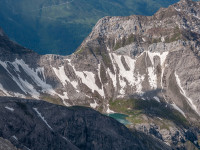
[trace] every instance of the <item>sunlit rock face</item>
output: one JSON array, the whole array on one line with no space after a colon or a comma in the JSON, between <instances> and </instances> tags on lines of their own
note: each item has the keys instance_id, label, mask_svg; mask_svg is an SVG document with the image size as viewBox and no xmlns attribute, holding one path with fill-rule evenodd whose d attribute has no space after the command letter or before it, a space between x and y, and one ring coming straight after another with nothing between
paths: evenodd
<instances>
[{"instance_id":1,"label":"sunlit rock face","mask_svg":"<svg viewBox=\"0 0 200 150\"><path fill-rule=\"evenodd\" d=\"M199 2L185 1L181 1L173 5L166 9L162 8L153 16L106 17L98 21L98 22L91 33L80 46L75 53L69 56L45 55L41 56L14 43L7 38L5 34L1 30L1 49L0 70L2 78L0 82L1 95L4 96L30 97L36 99L47 99L58 103L66 105L87 105L97 109L102 107L104 112L108 110L108 100L133 96L145 99L152 99L156 97L167 102L175 105L191 117L195 114L199 115L200 110L198 88L199 90L199 34L200 30L199 7Z\"/></svg>"},{"instance_id":2,"label":"sunlit rock face","mask_svg":"<svg viewBox=\"0 0 200 150\"><path fill-rule=\"evenodd\" d=\"M74 54L68 56L50 55L39 55L9 40L7 36L0 29L0 95L7 97L31 98L37 100L42 99L54 103L67 106L79 105L84 106L88 106L104 113L111 113L115 112L110 108L110 103L120 99L128 99L132 98L147 101L153 100L167 107L171 107L178 112L192 124L199 125L200 105L199 94L200 84L200 62L199 58L200 44L200 6L200 2L182 0L182 1L167 8L161 8L155 15L151 16L106 17L99 20L89 36L83 42ZM174 142L174 137L176 137L176 141L181 142L183 138L187 139L188 129L172 124L168 130L162 130L159 126L148 123L137 125L133 127L136 129L150 133L154 129L162 135L159 138L169 144ZM197 140L195 138L191 141L195 144ZM147 120L151 120L148 115ZM199 130L195 129L195 133Z\"/></svg>"}]
</instances>

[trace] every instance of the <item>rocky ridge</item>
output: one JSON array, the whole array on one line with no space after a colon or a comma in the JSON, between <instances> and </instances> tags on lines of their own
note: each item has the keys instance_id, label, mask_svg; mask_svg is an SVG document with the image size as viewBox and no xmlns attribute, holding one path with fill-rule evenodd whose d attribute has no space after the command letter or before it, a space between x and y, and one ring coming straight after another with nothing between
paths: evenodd
<instances>
[{"instance_id":1,"label":"rocky ridge","mask_svg":"<svg viewBox=\"0 0 200 150\"><path fill-rule=\"evenodd\" d=\"M147 101L152 100L157 101L162 105L166 105L170 109L175 110L185 118L193 126L199 126L200 103L199 96L199 76L200 72L199 68L200 32L200 2L195 2L188 0L182 0L178 3L173 5L168 8L162 8L153 16L147 16L111 17L106 17L99 20L91 33L80 46L75 53L69 56L47 55L41 56L14 43L7 38L5 34L0 34L0 47L1 51L0 62L0 72L1 78L0 85L1 95L26 98L43 99L51 102L68 106L77 105L89 106L102 112L111 113L116 107L110 108L111 103L119 99L142 99ZM146 133L151 133L152 127L164 137L168 136L164 141L169 144L173 145L174 137L179 132L180 136L177 136L178 142L185 143L180 139L187 137L186 134L190 129L172 123L171 128L167 127L162 131L153 117L153 121L149 123L133 123L134 128L143 130L142 126L148 129ZM190 141L194 144L197 142L199 131L200 130L196 129L192 133L197 137ZM144 116L151 120L152 116Z\"/></svg>"},{"instance_id":2,"label":"rocky ridge","mask_svg":"<svg viewBox=\"0 0 200 150\"><path fill-rule=\"evenodd\" d=\"M101 114L89 108L79 107L65 107L41 101L27 100L18 98L0 97L0 110L1 114L0 119L1 119L0 128L0 142L6 139L10 141L18 148L25 150L31 149L34 150L42 149L45 150L49 149L66 150L66 149L73 150L86 150L91 149L96 150L101 149L105 150L110 149L125 149L144 150L147 148L151 150L157 149L170 150L171 148L165 144L160 141L153 138L153 139L141 133L137 132L132 132L123 125L111 118ZM6 141L3 146L3 144L1 144L0 148L10 142Z\"/></svg>"}]
</instances>

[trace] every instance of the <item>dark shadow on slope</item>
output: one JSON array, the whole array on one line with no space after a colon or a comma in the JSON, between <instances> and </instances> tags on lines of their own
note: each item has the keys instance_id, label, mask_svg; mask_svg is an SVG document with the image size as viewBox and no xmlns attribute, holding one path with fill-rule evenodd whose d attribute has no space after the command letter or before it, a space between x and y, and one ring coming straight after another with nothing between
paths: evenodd
<instances>
[{"instance_id":1,"label":"dark shadow on slope","mask_svg":"<svg viewBox=\"0 0 200 150\"><path fill-rule=\"evenodd\" d=\"M177 110L173 108L170 104L165 102L165 101L160 98L160 102L159 102L153 98L153 97L157 95L161 92L161 88L157 90L147 91L142 97L144 98L143 99L138 95L133 95L126 99L122 99L116 100L110 103L111 109L115 111L116 110L120 110L116 112L118 112L123 113L129 115L137 115L144 114L152 118L157 117L164 119L170 120L180 127L189 128L190 124L188 120Z\"/></svg>"}]
</instances>

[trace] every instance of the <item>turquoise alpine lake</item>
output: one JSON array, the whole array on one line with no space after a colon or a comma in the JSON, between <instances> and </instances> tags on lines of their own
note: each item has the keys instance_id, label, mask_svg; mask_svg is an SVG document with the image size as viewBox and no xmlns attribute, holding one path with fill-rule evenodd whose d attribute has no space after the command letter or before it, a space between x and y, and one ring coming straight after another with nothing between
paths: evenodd
<instances>
[{"instance_id":1,"label":"turquoise alpine lake","mask_svg":"<svg viewBox=\"0 0 200 150\"><path fill-rule=\"evenodd\" d=\"M106 115L115 119L121 123L125 125L127 125L131 124L127 119L126 121L126 117L128 117L128 115L117 113L109 113L111 114L106 114Z\"/></svg>"}]
</instances>

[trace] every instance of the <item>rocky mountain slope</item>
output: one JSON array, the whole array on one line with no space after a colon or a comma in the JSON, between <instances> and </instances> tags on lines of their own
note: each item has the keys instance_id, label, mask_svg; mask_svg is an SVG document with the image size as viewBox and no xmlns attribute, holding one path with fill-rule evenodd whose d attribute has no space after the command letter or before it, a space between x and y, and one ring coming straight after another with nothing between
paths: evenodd
<instances>
[{"instance_id":1,"label":"rocky mountain slope","mask_svg":"<svg viewBox=\"0 0 200 150\"><path fill-rule=\"evenodd\" d=\"M30 1L24 0L17 1L15 0L2 0L0 3L0 25L11 38L24 46L34 50L40 54L55 54L68 55L73 53L91 31L92 28L96 23L99 19L105 16L127 16L131 14L151 15L157 11L161 7L167 7L172 4L179 1L177 0L147 0L149 1L143 0L28 0Z\"/></svg>"},{"instance_id":2,"label":"rocky mountain slope","mask_svg":"<svg viewBox=\"0 0 200 150\"><path fill-rule=\"evenodd\" d=\"M183 147L188 144L195 147L199 147L198 141L199 137L200 102L199 98L200 66L199 52L200 48L200 2L195 2L188 0L181 0L180 2L169 7L160 9L154 16L105 17L99 20L91 33L80 46L75 53L69 56L49 55L45 55L41 56L10 41L4 33L0 30L0 74L1 78L0 83L1 96L41 99L54 103L69 106L76 105L89 106L101 112L107 113L118 112L127 114L131 123L130 128L134 128L153 135L168 144Z\"/></svg>"},{"instance_id":3,"label":"rocky mountain slope","mask_svg":"<svg viewBox=\"0 0 200 150\"><path fill-rule=\"evenodd\" d=\"M12 146L7 140L11 141L15 146L23 150L27 150L29 149L36 150L41 149L45 150L49 149L66 150L86 150L90 149L97 150L101 149L104 150L111 149L116 150L114 149L146 150L146 148L153 150L156 149L170 150L170 147L155 139L145 136L141 133L134 132L130 132L125 126L119 123L115 120L99 113L91 109L82 107L65 107L48 103L41 101L25 100L17 98L6 98L0 97L0 113L1 111L0 120L1 120L0 127L0 137L1 135L0 144L4 137L4 143L0 147L6 145L10 145L11 149L13 150ZM7 148L2 150L9 150Z\"/></svg>"}]
</instances>

